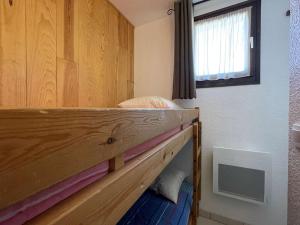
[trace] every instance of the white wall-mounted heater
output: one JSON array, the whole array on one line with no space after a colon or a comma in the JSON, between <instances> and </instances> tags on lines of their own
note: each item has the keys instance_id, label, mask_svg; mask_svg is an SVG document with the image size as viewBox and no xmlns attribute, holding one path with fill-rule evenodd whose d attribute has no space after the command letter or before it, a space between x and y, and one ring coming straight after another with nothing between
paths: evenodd
<instances>
[{"instance_id":1,"label":"white wall-mounted heater","mask_svg":"<svg viewBox=\"0 0 300 225\"><path fill-rule=\"evenodd\" d=\"M213 189L214 193L232 198L257 204L266 204L269 198L269 193L271 182L271 156L269 153L257 152L219 148L214 148L213 155Z\"/></svg>"}]
</instances>

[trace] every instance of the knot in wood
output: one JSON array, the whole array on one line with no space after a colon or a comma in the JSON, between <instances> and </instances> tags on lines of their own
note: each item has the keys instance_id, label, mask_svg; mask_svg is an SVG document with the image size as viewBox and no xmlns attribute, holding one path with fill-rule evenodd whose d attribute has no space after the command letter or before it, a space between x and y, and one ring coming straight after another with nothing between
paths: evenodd
<instances>
[{"instance_id":1,"label":"knot in wood","mask_svg":"<svg viewBox=\"0 0 300 225\"><path fill-rule=\"evenodd\" d=\"M114 143L116 140L115 138L111 137L109 137L107 141L107 145L108 143L109 145Z\"/></svg>"}]
</instances>

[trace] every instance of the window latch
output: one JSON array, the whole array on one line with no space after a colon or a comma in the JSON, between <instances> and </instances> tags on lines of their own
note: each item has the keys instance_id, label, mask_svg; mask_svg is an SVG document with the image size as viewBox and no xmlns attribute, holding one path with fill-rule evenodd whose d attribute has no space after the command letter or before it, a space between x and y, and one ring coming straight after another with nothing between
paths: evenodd
<instances>
[{"instance_id":1,"label":"window latch","mask_svg":"<svg viewBox=\"0 0 300 225\"><path fill-rule=\"evenodd\" d=\"M254 37L250 37L250 48L253 49L254 47Z\"/></svg>"}]
</instances>

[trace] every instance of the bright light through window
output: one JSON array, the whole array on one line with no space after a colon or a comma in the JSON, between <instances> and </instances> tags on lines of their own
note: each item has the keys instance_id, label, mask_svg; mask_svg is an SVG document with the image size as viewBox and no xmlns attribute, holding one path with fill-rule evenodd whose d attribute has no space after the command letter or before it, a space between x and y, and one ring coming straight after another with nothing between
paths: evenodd
<instances>
[{"instance_id":1,"label":"bright light through window","mask_svg":"<svg viewBox=\"0 0 300 225\"><path fill-rule=\"evenodd\" d=\"M250 76L250 48L251 40L250 36L251 20L251 7L249 7L215 17L209 18L210 19L198 20L195 24L195 71L196 79L200 81L207 80L213 80L245 77Z\"/></svg>"}]
</instances>

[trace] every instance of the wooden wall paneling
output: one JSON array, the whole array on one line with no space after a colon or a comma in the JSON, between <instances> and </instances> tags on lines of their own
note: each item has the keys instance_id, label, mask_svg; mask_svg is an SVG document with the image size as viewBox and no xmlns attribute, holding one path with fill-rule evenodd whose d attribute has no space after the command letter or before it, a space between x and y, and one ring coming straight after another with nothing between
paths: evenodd
<instances>
[{"instance_id":1,"label":"wooden wall paneling","mask_svg":"<svg viewBox=\"0 0 300 225\"><path fill-rule=\"evenodd\" d=\"M118 103L127 99L133 97L133 36L134 28L114 6L106 0L15 0L11 2L2 0L0 4L0 45L0 107L77 107L114 107Z\"/></svg>"},{"instance_id":2,"label":"wooden wall paneling","mask_svg":"<svg viewBox=\"0 0 300 225\"><path fill-rule=\"evenodd\" d=\"M56 33L56 0L26 0L26 14L27 46L27 103L28 107L55 107L57 102L56 75Z\"/></svg>"},{"instance_id":3,"label":"wooden wall paneling","mask_svg":"<svg viewBox=\"0 0 300 225\"><path fill-rule=\"evenodd\" d=\"M104 73L103 68L105 67L104 60L104 52L106 36L105 35L105 27L107 26L108 20L106 12L108 5L107 0L80 0L79 3L79 64L79 105L83 107L99 107L104 106L103 97L102 98L103 93L104 79Z\"/></svg>"},{"instance_id":4,"label":"wooden wall paneling","mask_svg":"<svg viewBox=\"0 0 300 225\"><path fill-rule=\"evenodd\" d=\"M107 10L107 17L108 19L105 33L106 33L105 37L104 54L104 69L103 67L104 72L103 76L104 82L102 94L103 102L106 107L116 107L117 85L118 62L119 30L118 28L119 24L119 12L109 2Z\"/></svg>"},{"instance_id":5,"label":"wooden wall paneling","mask_svg":"<svg viewBox=\"0 0 300 225\"><path fill-rule=\"evenodd\" d=\"M74 62L65 59L57 58L57 97L58 97L57 101L57 106L60 107L78 107L79 105L79 85L78 68L78 64Z\"/></svg>"},{"instance_id":6,"label":"wooden wall paneling","mask_svg":"<svg viewBox=\"0 0 300 225\"><path fill-rule=\"evenodd\" d=\"M25 0L14 0L10 5L9 1L0 0L0 5L0 107L26 107L26 54L25 19Z\"/></svg>"},{"instance_id":7,"label":"wooden wall paneling","mask_svg":"<svg viewBox=\"0 0 300 225\"><path fill-rule=\"evenodd\" d=\"M128 22L120 13L119 22L119 54L118 67L117 88L117 103L119 103L127 99L128 76L129 66L127 59L128 59Z\"/></svg>"},{"instance_id":8,"label":"wooden wall paneling","mask_svg":"<svg viewBox=\"0 0 300 225\"><path fill-rule=\"evenodd\" d=\"M127 57L128 63L128 72L127 93L127 98L129 99L134 97L134 29L133 25L129 23L128 26L128 59Z\"/></svg>"},{"instance_id":9,"label":"wooden wall paneling","mask_svg":"<svg viewBox=\"0 0 300 225\"><path fill-rule=\"evenodd\" d=\"M78 8L79 0L58 0L57 3L57 107L75 107L79 106L79 88L78 65L79 58L78 41L78 29L79 23Z\"/></svg>"},{"instance_id":10,"label":"wooden wall paneling","mask_svg":"<svg viewBox=\"0 0 300 225\"><path fill-rule=\"evenodd\" d=\"M80 0L58 0L57 3L57 55L59 58L63 58L70 61L78 62L78 19L79 21L78 12L78 5Z\"/></svg>"}]
</instances>

